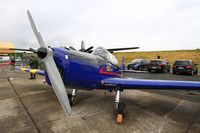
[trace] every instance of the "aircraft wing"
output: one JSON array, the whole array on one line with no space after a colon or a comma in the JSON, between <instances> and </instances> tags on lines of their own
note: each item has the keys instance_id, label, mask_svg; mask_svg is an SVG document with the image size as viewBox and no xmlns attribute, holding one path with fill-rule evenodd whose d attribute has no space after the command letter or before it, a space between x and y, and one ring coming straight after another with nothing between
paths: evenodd
<instances>
[{"instance_id":1,"label":"aircraft wing","mask_svg":"<svg viewBox=\"0 0 200 133\"><path fill-rule=\"evenodd\" d=\"M200 89L200 82L194 81L184 81L166 80L154 80L142 79L138 79L120 78L106 78L108 79L103 79L101 82L103 87L111 88L114 87L114 88L118 87L122 89Z\"/></svg>"},{"instance_id":2,"label":"aircraft wing","mask_svg":"<svg viewBox=\"0 0 200 133\"><path fill-rule=\"evenodd\" d=\"M16 68L16 70L26 71L27 72L40 75L45 76L45 72L41 70L36 69L24 68Z\"/></svg>"}]
</instances>

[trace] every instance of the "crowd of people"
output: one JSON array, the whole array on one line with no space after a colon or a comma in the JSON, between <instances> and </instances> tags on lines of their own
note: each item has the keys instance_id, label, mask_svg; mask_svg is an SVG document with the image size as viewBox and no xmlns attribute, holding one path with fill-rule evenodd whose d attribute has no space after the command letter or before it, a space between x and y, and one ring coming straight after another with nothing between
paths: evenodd
<instances>
[{"instance_id":1,"label":"crowd of people","mask_svg":"<svg viewBox=\"0 0 200 133\"><path fill-rule=\"evenodd\" d=\"M37 58L33 56L30 57L32 58L30 58L28 63L31 69L38 69L39 67L39 62ZM10 65L10 71L15 71L16 61L14 57L12 57L11 56L10 61L8 65ZM30 78L28 79L36 79L36 74L34 73L30 73Z\"/></svg>"}]
</instances>

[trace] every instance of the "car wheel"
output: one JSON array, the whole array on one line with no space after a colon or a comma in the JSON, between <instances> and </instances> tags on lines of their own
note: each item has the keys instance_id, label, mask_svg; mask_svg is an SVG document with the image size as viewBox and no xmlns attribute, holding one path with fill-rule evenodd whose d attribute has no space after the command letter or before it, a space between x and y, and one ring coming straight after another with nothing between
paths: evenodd
<instances>
[{"instance_id":1,"label":"car wheel","mask_svg":"<svg viewBox=\"0 0 200 133\"><path fill-rule=\"evenodd\" d=\"M176 74L175 70L174 72L173 70L173 74Z\"/></svg>"},{"instance_id":2,"label":"car wheel","mask_svg":"<svg viewBox=\"0 0 200 133\"><path fill-rule=\"evenodd\" d=\"M142 71L142 66L139 66L138 69L140 71Z\"/></svg>"},{"instance_id":3,"label":"car wheel","mask_svg":"<svg viewBox=\"0 0 200 133\"><path fill-rule=\"evenodd\" d=\"M196 70L196 74L198 74L198 70Z\"/></svg>"},{"instance_id":4,"label":"car wheel","mask_svg":"<svg viewBox=\"0 0 200 133\"><path fill-rule=\"evenodd\" d=\"M148 69L148 72L151 73L151 69Z\"/></svg>"},{"instance_id":5,"label":"car wheel","mask_svg":"<svg viewBox=\"0 0 200 133\"><path fill-rule=\"evenodd\" d=\"M194 71L192 69L191 74L192 77L194 75Z\"/></svg>"}]
</instances>

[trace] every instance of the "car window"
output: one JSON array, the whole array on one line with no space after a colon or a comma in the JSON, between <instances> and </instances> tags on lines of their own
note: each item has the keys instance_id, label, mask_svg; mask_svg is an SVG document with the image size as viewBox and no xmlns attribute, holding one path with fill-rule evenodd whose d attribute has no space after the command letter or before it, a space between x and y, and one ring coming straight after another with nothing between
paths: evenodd
<instances>
[{"instance_id":1,"label":"car window","mask_svg":"<svg viewBox=\"0 0 200 133\"><path fill-rule=\"evenodd\" d=\"M150 63L153 64L161 64L163 62L159 60L151 60Z\"/></svg>"},{"instance_id":2,"label":"car window","mask_svg":"<svg viewBox=\"0 0 200 133\"><path fill-rule=\"evenodd\" d=\"M177 61L173 64L178 65L190 65L190 61Z\"/></svg>"},{"instance_id":3,"label":"car window","mask_svg":"<svg viewBox=\"0 0 200 133\"><path fill-rule=\"evenodd\" d=\"M141 61L142 60L136 59L134 60L132 60L131 63L133 63Z\"/></svg>"}]
</instances>

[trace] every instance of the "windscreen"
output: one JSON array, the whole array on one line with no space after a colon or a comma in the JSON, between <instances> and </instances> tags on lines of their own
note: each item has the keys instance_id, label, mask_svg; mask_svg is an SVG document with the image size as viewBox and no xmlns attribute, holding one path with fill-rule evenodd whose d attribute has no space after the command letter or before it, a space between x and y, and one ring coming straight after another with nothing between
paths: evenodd
<instances>
[{"instance_id":1,"label":"windscreen","mask_svg":"<svg viewBox=\"0 0 200 133\"><path fill-rule=\"evenodd\" d=\"M151 60L150 63L153 64L161 64L163 62L159 60Z\"/></svg>"},{"instance_id":2,"label":"windscreen","mask_svg":"<svg viewBox=\"0 0 200 133\"><path fill-rule=\"evenodd\" d=\"M177 61L173 64L178 65L190 65L190 61Z\"/></svg>"},{"instance_id":3,"label":"windscreen","mask_svg":"<svg viewBox=\"0 0 200 133\"><path fill-rule=\"evenodd\" d=\"M132 60L131 63L135 63L141 61L141 59L134 59L136 60Z\"/></svg>"},{"instance_id":4,"label":"windscreen","mask_svg":"<svg viewBox=\"0 0 200 133\"><path fill-rule=\"evenodd\" d=\"M114 57L116 56L114 56L108 51L104 48L103 47L99 47L95 49L92 53L92 54L97 55L103 57L106 61L111 63L115 65L118 65L118 62L116 58Z\"/></svg>"}]
</instances>

